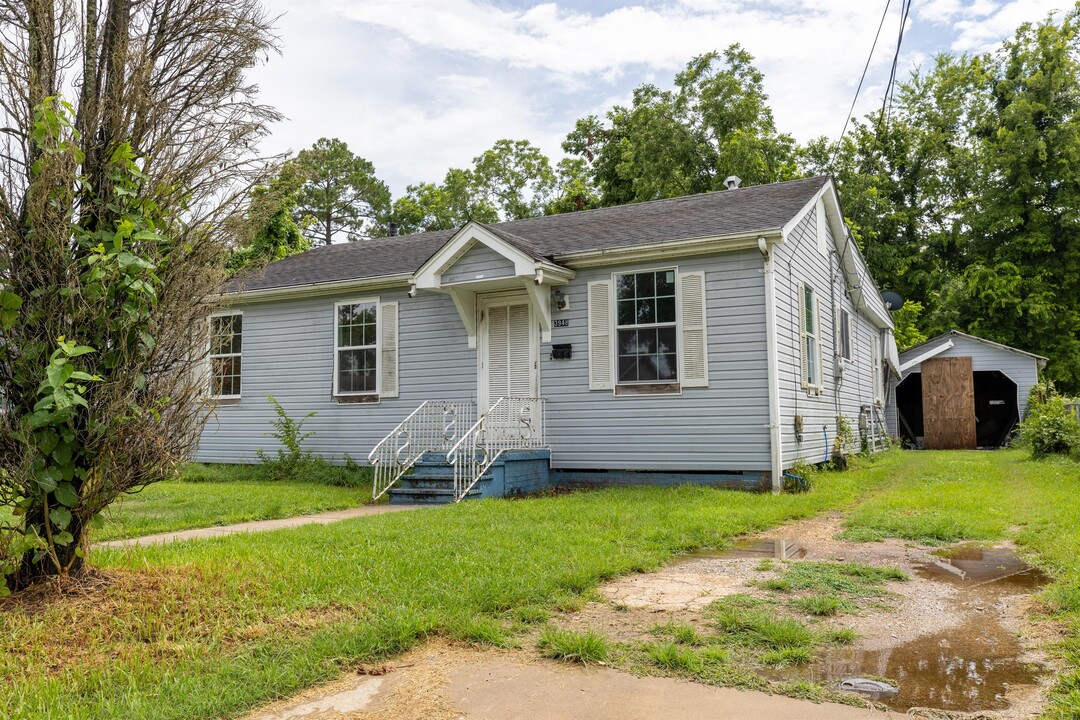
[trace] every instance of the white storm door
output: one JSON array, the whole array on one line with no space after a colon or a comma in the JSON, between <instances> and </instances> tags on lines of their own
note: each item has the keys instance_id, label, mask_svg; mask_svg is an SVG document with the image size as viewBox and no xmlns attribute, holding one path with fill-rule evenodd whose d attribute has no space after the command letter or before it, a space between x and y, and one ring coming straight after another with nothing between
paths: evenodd
<instances>
[{"instance_id":1,"label":"white storm door","mask_svg":"<svg viewBox=\"0 0 1080 720\"><path fill-rule=\"evenodd\" d=\"M485 298L480 301L478 402L480 412L485 412L501 397L538 397L538 326L533 320L531 309L526 296L520 295Z\"/></svg>"}]
</instances>

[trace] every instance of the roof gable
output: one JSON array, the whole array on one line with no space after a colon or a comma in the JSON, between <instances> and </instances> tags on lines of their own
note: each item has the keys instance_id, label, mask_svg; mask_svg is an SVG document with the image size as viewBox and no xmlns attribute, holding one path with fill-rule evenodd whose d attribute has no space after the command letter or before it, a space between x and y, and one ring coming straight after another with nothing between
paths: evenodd
<instances>
[{"instance_id":1,"label":"roof gable","mask_svg":"<svg viewBox=\"0 0 1080 720\"><path fill-rule=\"evenodd\" d=\"M912 357L916 355L922 350L942 340L953 338L961 338L979 343L1003 351L1031 358L1037 361L1040 367L1044 366L1048 359L1042 356L979 337L954 329L927 340L920 344L910 348L901 353L901 357Z\"/></svg>"}]
</instances>

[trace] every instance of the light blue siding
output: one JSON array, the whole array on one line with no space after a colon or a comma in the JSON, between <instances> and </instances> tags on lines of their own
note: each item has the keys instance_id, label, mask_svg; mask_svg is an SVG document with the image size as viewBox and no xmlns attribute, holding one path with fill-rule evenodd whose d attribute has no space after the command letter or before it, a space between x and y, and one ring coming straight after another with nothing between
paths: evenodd
<instances>
[{"instance_id":1,"label":"light blue siding","mask_svg":"<svg viewBox=\"0 0 1080 720\"><path fill-rule=\"evenodd\" d=\"M291 416L298 419L313 411L318 414L306 422L304 430L316 432L306 443L312 451L337 462L345 453L362 463L374 445L425 399L474 400L476 392L475 351L468 348L464 327L449 297L433 294L411 299L402 291L378 293L381 302L399 301L399 397L375 403L338 403L332 398L334 339L334 302L361 297L354 295L245 304L242 367L242 398L240 404L218 407L204 429L197 459L209 462L255 462L260 448L270 452L278 446L269 433L274 415L266 397L273 395Z\"/></svg>"},{"instance_id":2,"label":"light blue siding","mask_svg":"<svg viewBox=\"0 0 1080 720\"><path fill-rule=\"evenodd\" d=\"M571 343L574 354L572 360L550 360L550 344L541 345L541 394L547 398L547 430L552 452L553 469L769 471L767 365L762 257L755 250L653 264L582 270L564 290L571 308L553 315L554 320L568 320L568 327L555 327L552 332L552 343ZM705 271L710 385L706 388L683 388L681 395L615 395L610 391L589 391L586 283L611 279L612 273L677 266L679 272Z\"/></svg>"},{"instance_id":3,"label":"light blue siding","mask_svg":"<svg viewBox=\"0 0 1080 720\"><path fill-rule=\"evenodd\" d=\"M460 283L511 277L515 276L515 269L513 263L502 255L483 244L478 243L471 248L449 268L442 274L442 283L446 285Z\"/></svg>"},{"instance_id":4,"label":"light blue siding","mask_svg":"<svg viewBox=\"0 0 1080 720\"><path fill-rule=\"evenodd\" d=\"M622 470L769 471L767 367L762 259L755 250L653 264L584 270L564 289L571 307L553 314L567 326L553 328L552 343L572 343L572 360L551 360L551 343L540 344L540 393L547 398L547 428L553 468ZM375 403L339 404L332 399L334 303L355 295L244 304L243 398L238 405L219 407L204 432L197 459L210 462L255 462L260 447L270 452L277 446L268 434L273 414L266 397L273 394L293 417L318 412L304 427L316 433L308 442L312 450L336 462L346 453L361 462L373 446L425 399L475 400L477 385L476 351L468 348L464 327L448 295L427 291L412 299L402 291L379 293L379 300L399 302L399 397ZM611 391L589 391L586 290L588 281L611 278L611 272L674 266L681 272L705 271L706 279L710 387L684 389L680 395L614 396Z\"/></svg>"},{"instance_id":5,"label":"light blue siding","mask_svg":"<svg viewBox=\"0 0 1080 720\"><path fill-rule=\"evenodd\" d=\"M819 249L817 238L817 209L813 207L794 229L786 242L775 248L779 380L783 463L785 470L799 460L815 463L825 460L837 432L837 416L843 414L851 425L857 441L860 408L873 402L871 364L873 336L880 336L880 331L852 305L841 271L830 225L824 223L827 240L824 254ZM801 348L798 289L801 282L815 288L820 310L820 324L823 389L819 396L802 389ZM836 323L839 308L845 309L854 319L852 342L852 361L840 372L837 356ZM796 438L795 415L803 417L803 439Z\"/></svg>"}]
</instances>

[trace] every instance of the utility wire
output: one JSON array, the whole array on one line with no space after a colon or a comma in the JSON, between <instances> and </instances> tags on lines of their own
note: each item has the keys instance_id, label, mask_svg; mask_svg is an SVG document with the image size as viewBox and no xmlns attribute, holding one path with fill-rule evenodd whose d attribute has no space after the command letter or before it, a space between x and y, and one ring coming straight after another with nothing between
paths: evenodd
<instances>
[{"instance_id":1,"label":"utility wire","mask_svg":"<svg viewBox=\"0 0 1080 720\"><path fill-rule=\"evenodd\" d=\"M847 128L850 123L853 112L866 77L869 66L871 62L886 18L891 4L891 0L887 0L871 49L864 67L850 108L845 117L845 121L841 132L838 138L830 164L834 162L839 151L839 147Z\"/></svg>"},{"instance_id":2,"label":"utility wire","mask_svg":"<svg viewBox=\"0 0 1080 720\"><path fill-rule=\"evenodd\" d=\"M892 63L889 80L883 99L881 114L881 124L887 127L891 114L892 103L895 92L895 84L899 58L906 26L911 7L911 0L902 0L900 22L895 53Z\"/></svg>"}]
</instances>

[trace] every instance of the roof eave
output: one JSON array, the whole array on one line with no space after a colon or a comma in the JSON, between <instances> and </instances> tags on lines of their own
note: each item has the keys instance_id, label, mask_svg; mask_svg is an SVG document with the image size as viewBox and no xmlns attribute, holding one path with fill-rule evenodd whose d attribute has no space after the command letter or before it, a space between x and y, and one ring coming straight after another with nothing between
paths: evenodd
<instances>
[{"instance_id":1,"label":"roof eave","mask_svg":"<svg viewBox=\"0 0 1080 720\"><path fill-rule=\"evenodd\" d=\"M739 250L758 248L758 239L764 237L770 245L782 240L782 227L773 227L732 234L685 238L625 246L620 246L561 254L555 254L554 259L560 265L576 269L581 268L600 267L619 263L644 262L682 256L711 254Z\"/></svg>"},{"instance_id":2,"label":"roof eave","mask_svg":"<svg viewBox=\"0 0 1080 720\"><path fill-rule=\"evenodd\" d=\"M333 281L311 283L246 290L225 291L222 295L231 296L234 302L259 302L283 299L290 299L330 295L346 291L361 290L391 289L397 287L408 287L412 273L400 273L391 275Z\"/></svg>"}]
</instances>

